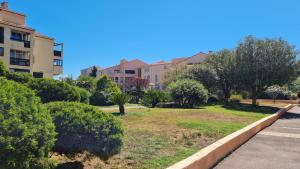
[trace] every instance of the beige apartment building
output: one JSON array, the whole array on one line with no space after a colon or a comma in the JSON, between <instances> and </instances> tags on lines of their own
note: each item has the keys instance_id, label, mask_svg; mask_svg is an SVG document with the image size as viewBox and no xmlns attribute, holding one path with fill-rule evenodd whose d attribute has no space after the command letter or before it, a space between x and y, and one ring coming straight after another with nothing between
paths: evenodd
<instances>
[{"instance_id":1,"label":"beige apartment building","mask_svg":"<svg viewBox=\"0 0 300 169\"><path fill-rule=\"evenodd\" d=\"M105 69L101 69L98 73L97 78L104 74L109 76L113 80L125 91L130 89L133 86L138 85L142 86L146 88L153 88L161 90L165 90L166 87L164 83L167 77L170 72L183 69L192 65L197 64L203 62L207 58L208 54L201 52L189 57L177 58L173 59L169 62L161 61L153 64L149 64L137 59L130 61L124 59L120 61L120 64ZM81 75L86 76L88 75L87 70L90 70L92 68L88 68L81 71Z\"/></svg>"},{"instance_id":2,"label":"beige apartment building","mask_svg":"<svg viewBox=\"0 0 300 169\"><path fill-rule=\"evenodd\" d=\"M9 68L10 72L26 72L31 73L34 77L41 78L43 77L48 78L53 78L53 76L62 74L63 70L63 43L59 44L55 43L55 39L41 34L34 29L26 26L26 15L9 10L8 6L8 2L2 2L0 10L0 60Z\"/></svg>"},{"instance_id":3,"label":"beige apartment building","mask_svg":"<svg viewBox=\"0 0 300 169\"><path fill-rule=\"evenodd\" d=\"M165 81L170 72L179 71L183 69L192 65L202 63L207 58L208 54L201 52L189 57L185 57L172 59L170 62L160 61L156 63L147 65L143 68L143 72L144 78L149 80L149 87L161 90L166 90Z\"/></svg>"}]
</instances>

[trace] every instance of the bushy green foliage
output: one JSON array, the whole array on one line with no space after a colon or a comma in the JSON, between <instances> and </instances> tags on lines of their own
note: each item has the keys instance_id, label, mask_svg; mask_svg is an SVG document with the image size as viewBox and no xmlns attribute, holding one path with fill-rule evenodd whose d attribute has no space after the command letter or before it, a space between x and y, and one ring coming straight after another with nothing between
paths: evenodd
<instances>
[{"instance_id":1,"label":"bushy green foliage","mask_svg":"<svg viewBox=\"0 0 300 169\"><path fill-rule=\"evenodd\" d=\"M115 92L116 93L120 93L121 91L117 84L108 77L109 76L104 75L98 80L97 85L96 91L93 94L90 99L90 103L93 105L103 106L104 105L113 105L112 98Z\"/></svg>"},{"instance_id":2,"label":"bushy green foliage","mask_svg":"<svg viewBox=\"0 0 300 169\"><path fill-rule=\"evenodd\" d=\"M171 96L176 103L181 107L194 107L194 106L207 101L208 96L208 92L202 84L194 80L186 79L182 79L184 80L179 80L175 82L172 82L168 87L168 92L169 90Z\"/></svg>"},{"instance_id":3,"label":"bushy green foliage","mask_svg":"<svg viewBox=\"0 0 300 169\"><path fill-rule=\"evenodd\" d=\"M12 80L16 82L24 84L29 82L29 81L33 79L32 75L30 73L16 72L10 72L12 73L8 73L6 76L8 80Z\"/></svg>"},{"instance_id":4,"label":"bushy green foliage","mask_svg":"<svg viewBox=\"0 0 300 169\"><path fill-rule=\"evenodd\" d=\"M129 96L125 93L121 93L122 92L118 93L114 93L113 98L112 96L112 101L119 106L119 110L120 114L124 114L123 115L125 114L125 109L124 105L128 102L129 98Z\"/></svg>"},{"instance_id":5,"label":"bushy green foliage","mask_svg":"<svg viewBox=\"0 0 300 169\"><path fill-rule=\"evenodd\" d=\"M80 93L72 86L64 82L50 79L32 79L28 84L28 85L31 89L35 90L38 96L41 97L42 102L45 103L55 101L80 101Z\"/></svg>"},{"instance_id":6,"label":"bushy green foliage","mask_svg":"<svg viewBox=\"0 0 300 169\"><path fill-rule=\"evenodd\" d=\"M238 77L239 86L245 90L251 93L252 100L252 104L256 104L256 100L257 96L265 91L267 87L274 85L283 85L290 82L294 79L297 71L296 58L297 52L294 46L289 44L288 42L281 39L258 39L251 36L247 36L243 41L238 44L236 51L236 68L238 73Z\"/></svg>"},{"instance_id":7,"label":"bushy green foliage","mask_svg":"<svg viewBox=\"0 0 300 169\"><path fill-rule=\"evenodd\" d=\"M225 49L218 52L211 54L205 61L209 66L216 74L216 83L219 90L223 92L223 96L222 100L226 100L224 101L228 103L232 90L235 89L236 83L236 73L237 75L236 69L235 54L234 52L226 49Z\"/></svg>"},{"instance_id":8,"label":"bushy green foliage","mask_svg":"<svg viewBox=\"0 0 300 169\"><path fill-rule=\"evenodd\" d=\"M87 90L92 93L94 92L96 88L97 80L95 78L88 76L80 76L76 81L76 86L83 88Z\"/></svg>"},{"instance_id":9,"label":"bushy green foliage","mask_svg":"<svg viewBox=\"0 0 300 169\"><path fill-rule=\"evenodd\" d=\"M216 90L217 86L217 74L215 70L210 66L207 64L198 64L189 68L186 75L187 77L188 78L193 79L201 83L205 86L205 88L209 90L210 92L211 93Z\"/></svg>"},{"instance_id":10,"label":"bushy green foliage","mask_svg":"<svg viewBox=\"0 0 300 169\"><path fill-rule=\"evenodd\" d=\"M54 150L60 153L76 153L84 151L88 151L105 159L119 152L122 145L123 129L120 122L117 118L112 115L108 113L104 113L97 109L92 106L80 103L72 102L53 102L46 105L46 107L50 112L53 117L56 128L58 135Z\"/></svg>"},{"instance_id":11,"label":"bushy green foliage","mask_svg":"<svg viewBox=\"0 0 300 169\"><path fill-rule=\"evenodd\" d=\"M36 97L33 91L21 84L1 78L0 79L0 154L0 169L30 169L29 165L35 160L47 156L55 141L55 128L52 122L52 119L48 112L40 106L40 99Z\"/></svg>"},{"instance_id":12,"label":"bushy green foliage","mask_svg":"<svg viewBox=\"0 0 300 169\"><path fill-rule=\"evenodd\" d=\"M2 61L0 61L0 76L6 76L8 73L8 71L6 67Z\"/></svg>"},{"instance_id":13,"label":"bushy green foliage","mask_svg":"<svg viewBox=\"0 0 300 169\"><path fill-rule=\"evenodd\" d=\"M154 108L155 107L161 102L165 100L166 98L165 93L162 92L158 90L153 89L146 91L146 92L143 97L142 100L142 104L145 106Z\"/></svg>"},{"instance_id":14,"label":"bushy green foliage","mask_svg":"<svg viewBox=\"0 0 300 169\"><path fill-rule=\"evenodd\" d=\"M83 103L89 104L89 101L91 94L90 92L82 88L78 87L74 87L80 95L80 102Z\"/></svg>"},{"instance_id":15,"label":"bushy green foliage","mask_svg":"<svg viewBox=\"0 0 300 169\"><path fill-rule=\"evenodd\" d=\"M132 89L128 92L130 96L129 102L132 103L137 104L139 103L141 98L143 98L143 97L145 93L144 89L142 87L138 86L133 86L135 87L131 88Z\"/></svg>"}]
</instances>

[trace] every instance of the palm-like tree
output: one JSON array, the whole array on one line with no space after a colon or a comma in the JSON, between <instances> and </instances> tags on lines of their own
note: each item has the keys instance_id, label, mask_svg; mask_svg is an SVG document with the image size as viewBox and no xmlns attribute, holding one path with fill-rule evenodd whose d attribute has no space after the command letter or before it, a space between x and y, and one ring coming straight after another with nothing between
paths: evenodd
<instances>
[{"instance_id":1,"label":"palm-like tree","mask_svg":"<svg viewBox=\"0 0 300 169\"><path fill-rule=\"evenodd\" d=\"M119 106L119 110L120 114L124 115L125 113L125 109L124 105L128 102L129 98L127 94L119 92L118 92L114 94L112 98L112 101Z\"/></svg>"}]
</instances>

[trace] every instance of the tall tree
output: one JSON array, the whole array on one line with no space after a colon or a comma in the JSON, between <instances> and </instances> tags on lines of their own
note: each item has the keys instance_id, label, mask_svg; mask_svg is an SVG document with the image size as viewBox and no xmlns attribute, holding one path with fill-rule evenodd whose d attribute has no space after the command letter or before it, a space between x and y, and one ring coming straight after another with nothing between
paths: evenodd
<instances>
[{"instance_id":1,"label":"tall tree","mask_svg":"<svg viewBox=\"0 0 300 169\"><path fill-rule=\"evenodd\" d=\"M267 89L267 87L274 85L281 85L289 83L290 81L294 79L296 70L296 57L297 53L294 46L290 45L288 42L281 39L266 39L260 40L248 35L243 42L239 43L236 52L236 63L238 75L238 81L240 82L240 86L251 93L252 99L252 104L256 105L257 95L261 93Z\"/></svg>"},{"instance_id":2,"label":"tall tree","mask_svg":"<svg viewBox=\"0 0 300 169\"><path fill-rule=\"evenodd\" d=\"M204 85L207 90L208 88L209 93L213 93L216 89L217 77L216 71L213 69L207 64L197 64L195 65L194 65L190 68L187 70L186 74L187 78L196 80L197 81L198 81Z\"/></svg>"},{"instance_id":3,"label":"tall tree","mask_svg":"<svg viewBox=\"0 0 300 169\"><path fill-rule=\"evenodd\" d=\"M206 60L206 62L216 74L217 78L216 79L217 86L223 91L224 97L225 102L228 102L230 98L231 94L231 92L234 88L236 83L235 84L236 77L235 60L235 56L234 52L226 49L225 49L218 52L211 54Z\"/></svg>"},{"instance_id":4,"label":"tall tree","mask_svg":"<svg viewBox=\"0 0 300 169\"><path fill-rule=\"evenodd\" d=\"M96 79L98 70L96 66L93 66L93 67L90 74L89 75L89 76L94 77L95 77Z\"/></svg>"}]
</instances>

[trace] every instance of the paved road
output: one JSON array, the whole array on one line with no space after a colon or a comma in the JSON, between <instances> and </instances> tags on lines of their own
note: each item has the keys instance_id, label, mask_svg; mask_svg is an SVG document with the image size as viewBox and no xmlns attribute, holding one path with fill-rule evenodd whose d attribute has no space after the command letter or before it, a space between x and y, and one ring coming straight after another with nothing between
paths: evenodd
<instances>
[{"instance_id":1,"label":"paved road","mask_svg":"<svg viewBox=\"0 0 300 169\"><path fill-rule=\"evenodd\" d=\"M265 129L259 133L227 157L216 166L215 165L214 169L300 169L300 107L294 107L271 126Z\"/></svg>"}]
</instances>

